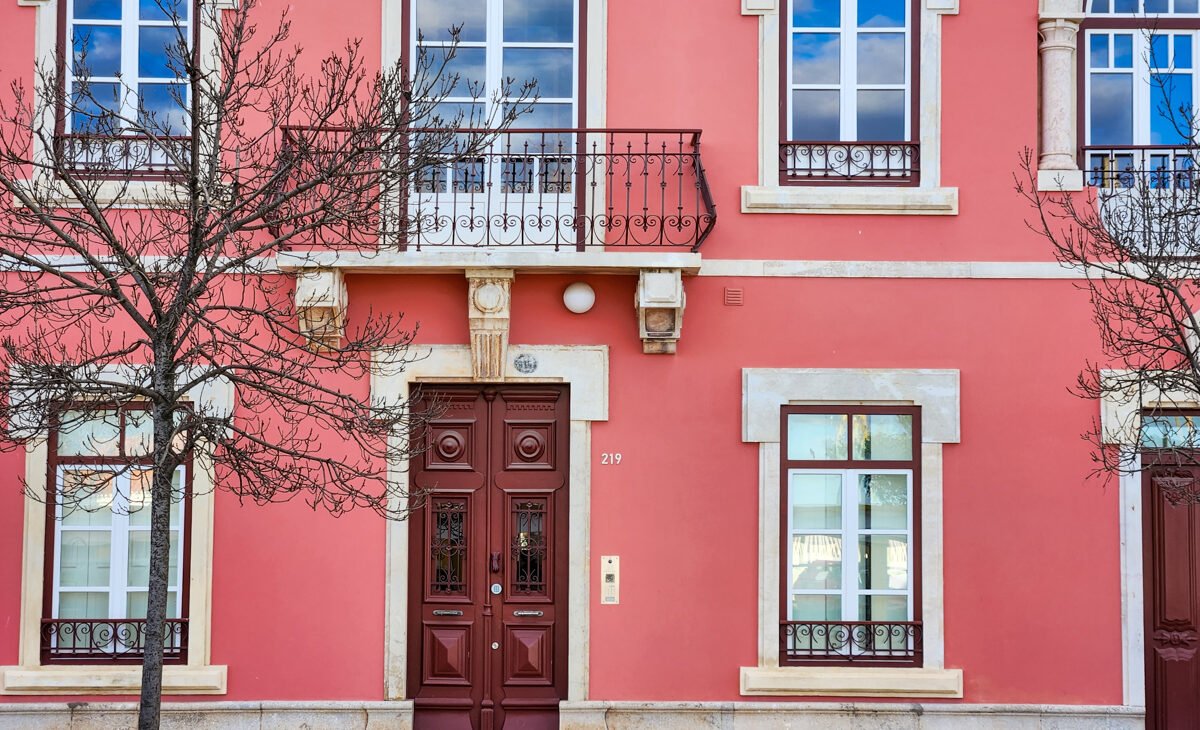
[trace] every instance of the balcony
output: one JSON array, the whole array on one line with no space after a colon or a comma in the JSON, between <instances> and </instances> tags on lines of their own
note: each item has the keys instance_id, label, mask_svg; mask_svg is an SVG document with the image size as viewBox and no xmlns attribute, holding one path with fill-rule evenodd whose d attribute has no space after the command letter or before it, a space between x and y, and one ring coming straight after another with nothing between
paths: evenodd
<instances>
[{"instance_id":1,"label":"balcony","mask_svg":"<svg viewBox=\"0 0 1200 730\"><path fill-rule=\"evenodd\" d=\"M780 145L780 179L782 184L803 185L853 185L914 186L919 183L920 159L920 144L907 142L816 142L786 141Z\"/></svg>"},{"instance_id":2,"label":"balcony","mask_svg":"<svg viewBox=\"0 0 1200 730\"><path fill-rule=\"evenodd\" d=\"M1120 147L1083 147L1085 182L1090 187L1112 192L1140 190L1173 191L1191 190L1200 179L1200 170L1196 166L1198 154L1196 148L1156 145Z\"/></svg>"},{"instance_id":3,"label":"balcony","mask_svg":"<svg viewBox=\"0 0 1200 730\"><path fill-rule=\"evenodd\" d=\"M103 662L118 664L140 662L144 654L146 623L144 619L43 619L41 623L41 659L43 664L79 661L92 663ZM167 619L165 628L164 651L164 662L170 664L187 662L188 624L187 619Z\"/></svg>"},{"instance_id":4,"label":"balcony","mask_svg":"<svg viewBox=\"0 0 1200 730\"><path fill-rule=\"evenodd\" d=\"M182 175L177 160L185 160L190 156L191 138L184 136L152 138L142 136L111 134L62 134L55 137L55 152L57 163L63 168L80 177L96 179L138 180L161 180Z\"/></svg>"},{"instance_id":5,"label":"balcony","mask_svg":"<svg viewBox=\"0 0 1200 730\"><path fill-rule=\"evenodd\" d=\"M699 130L661 129L511 129L502 131L461 129L421 131L443 134L448 141L441 164L436 156L399 194L380 196L387 202L379 214L381 232L395 231L389 237L394 251L415 252L448 249L507 249L546 252L601 250L698 251L716 223L716 213L701 158ZM348 132L340 129L285 128L281 153L292 162L293 172L283 184L284 192L304 184L305 155L318 167L324 150L346 149ZM296 246L322 247L315 231L312 240L299 239ZM491 142L479 152L478 135L487 135ZM326 191L314 189L312 195L323 195Z\"/></svg>"},{"instance_id":6,"label":"balcony","mask_svg":"<svg viewBox=\"0 0 1200 730\"><path fill-rule=\"evenodd\" d=\"M830 666L850 664L860 666L921 666L923 657L923 630L920 622L845 622L823 621L781 621L780 626L780 664Z\"/></svg>"}]
</instances>

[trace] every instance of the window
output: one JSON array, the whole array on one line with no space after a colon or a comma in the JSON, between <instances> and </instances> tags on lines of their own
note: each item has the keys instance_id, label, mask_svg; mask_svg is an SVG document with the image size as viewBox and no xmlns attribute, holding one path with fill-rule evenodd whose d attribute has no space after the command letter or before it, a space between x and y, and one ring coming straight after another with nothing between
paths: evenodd
<instances>
[{"instance_id":1,"label":"window","mask_svg":"<svg viewBox=\"0 0 1200 730\"><path fill-rule=\"evenodd\" d=\"M185 0L65 0L62 5L64 34L63 45L71 49L69 61L64 68L65 99L70 100L60 117L59 154L78 170L110 175L131 170L160 175L169 167L168 143L180 150L188 132L189 91L181 61L189 51L181 47L181 40L191 47L193 35L190 4ZM162 141L151 144L146 137L157 137Z\"/></svg>"},{"instance_id":2,"label":"window","mask_svg":"<svg viewBox=\"0 0 1200 730\"><path fill-rule=\"evenodd\" d=\"M783 58L781 120L781 183L844 183L917 184L919 163L914 95L916 54L912 0L790 0L788 22L781 23Z\"/></svg>"},{"instance_id":3,"label":"window","mask_svg":"<svg viewBox=\"0 0 1200 730\"><path fill-rule=\"evenodd\" d=\"M920 409L915 407L821 407L783 406L781 461L781 573L780 664L921 665L922 643L918 573L919 537L918 533Z\"/></svg>"},{"instance_id":4,"label":"window","mask_svg":"<svg viewBox=\"0 0 1200 730\"><path fill-rule=\"evenodd\" d=\"M1195 156L1188 148L1194 123L1193 107L1197 92L1197 32L1200 28L1200 0L1092 0L1081 38L1084 69L1083 109L1080 117L1085 148L1084 157L1090 186L1134 187L1137 174L1150 175L1145 181L1154 189L1193 184Z\"/></svg>"},{"instance_id":5,"label":"window","mask_svg":"<svg viewBox=\"0 0 1200 730\"><path fill-rule=\"evenodd\" d=\"M51 510L47 510L48 568L41 634L42 663L103 660L108 662L139 661L144 644L147 585L149 580L151 463L148 455L152 437L150 417L144 407L130 406L118 409L66 410L60 415L61 426L50 440ZM187 597L186 555L189 546L187 498L172 504L169 566L168 621L165 643L165 662L184 663L187 659ZM190 488L188 467L182 467L174 474L175 494L185 494Z\"/></svg>"}]
</instances>

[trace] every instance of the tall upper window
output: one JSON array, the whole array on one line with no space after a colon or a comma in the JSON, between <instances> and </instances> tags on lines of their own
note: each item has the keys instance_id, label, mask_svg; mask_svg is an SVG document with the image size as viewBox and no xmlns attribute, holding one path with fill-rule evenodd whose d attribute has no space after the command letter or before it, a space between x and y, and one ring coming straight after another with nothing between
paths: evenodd
<instances>
[{"instance_id":1,"label":"tall upper window","mask_svg":"<svg viewBox=\"0 0 1200 730\"><path fill-rule=\"evenodd\" d=\"M1194 103L1199 90L1195 63L1198 56L1197 33L1200 29L1200 0L1091 0L1088 19L1081 34L1084 92L1080 117L1085 149L1084 158L1091 185L1133 186L1133 171L1157 173L1149 182L1153 187L1166 187L1179 180L1190 184L1194 163L1191 153L1179 148L1189 145L1195 124Z\"/></svg>"},{"instance_id":2,"label":"tall upper window","mask_svg":"<svg viewBox=\"0 0 1200 730\"><path fill-rule=\"evenodd\" d=\"M183 59L193 39L192 7L189 0L65 0L62 5L64 36L60 41L71 50L62 72L68 106L61 115L63 152L74 164L104 172L110 169L152 169L166 164L162 148L132 143L115 150L111 145L89 144L88 138L122 136L180 137L189 134L188 113L189 88L184 79Z\"/></svg>"},{"instance_id":3,"label":"tall upper window","mask_svg":"<svg viewBox=\"0 0 1200 730\"><path fill-rule=\"evenodd\" d=\"M145 408L133 406L119 409L65 410L51 441L52 509L48 511L48 573L42 625L42 662L136 659L142 655L149 576L151 476L150 448L152 441L151 421ZM165 657L168 662L186 662L187 632L185 554L188 546L186 499L172 504ZM174 476L175 494L184 494L189 478L188 467L181 467Z\"/></svg>"},{"instance_id":4,"label":"tall upper window","mask_svg":"<svg viewBox=\"0 0 1200 730\"><path fill-rule=\"evenodd\" d=\"M912 0L790 0L789 21L783 25L783 72L781 170L782 182L811 183L847 181L898 184L915 181L919 165L916 145L914 12Z\"/></svg>"},{"instance_id":5,"label":"tall upper window","mask_svg":"<svg viewBox=\"0 0 1200 730\"><path fill-rule=\"evenodd\" d=\"M919 537L914 528L919 518L919 407L831 407L786 406L783 410L781 521L782 528L780 662L795 664L921 664L922 655L918 572Z\"/></svg>"}]
</instances>

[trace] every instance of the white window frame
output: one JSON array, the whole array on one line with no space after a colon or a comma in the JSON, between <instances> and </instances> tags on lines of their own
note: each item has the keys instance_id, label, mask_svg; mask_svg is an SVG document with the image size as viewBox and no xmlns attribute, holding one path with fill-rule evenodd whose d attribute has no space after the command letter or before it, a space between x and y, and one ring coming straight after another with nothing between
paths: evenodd
<instances>
[{"instance_id":1,"label":"white window frame","mask_svg":"<svg viewBox=\"0 0 1200 730\"><path fill-rule=\"evenodd\" d=\"M842 541L842 585L840 590L798 589L788 585L788 599L800 595L841 595L842 614L838 621L851 622L868 621L858 615L858 598L864 595L907 596L907 616L904 621L914 621L914 598L916 583L914 556L912 551L914 531L914 471L910 469L871 469L865 468L843 469L824 468L804 469L795 468L787 470L788 506L794 506L792 477L799 474L804 475L838 476L842 483L842 523L839 529L825 529L795 528L793 521L794 512L790 509L788 515L788 545L795 536L819 534L841 537ZM858 541L861 536L902 534L899 530L863 529L858 523L859 494L857 478L862 475L903 475L907 477L907 520L904 534L909 548L907 566L908 586L906 590L884 589L862 589L858 587L858 572L859 568ZM785 559L787 564L785 575L792 576L794 568L790 549ZM788 600L785 620L800 620L791 615L792 600Z\"/></svg>"},{"instance_id":2,"label":"white window frame","mask_svg":"<svg viewBox=\"0 0 1200 730\"><path fill-rule=\"evenodd\" d=\"M743 442L759 443L759 554L758 663L741 669L741 694L745 696L819 696L823 697L958 698L963 697L963 670L945 667L944 606L942 559L943 541L942 506L943 482L942 445L960 442L959 375L958 370L866 369L743 368ZM921 525L920 566L923 648L922 667L790 666L780 665L781 516L780 475L782 437L780 411L783 405L840 406L916 405L921 407L921 439L919 455L921 476L919 513L913 513Z\"/></svg>"},{"instance_id":3,"label":"white window frame","mask_svg":"<svg viewBox=\"0 0 1200 730\"><path fill-rule=\"evenodd\" d=\"M89 84L118 84L122 97L120 116L125 119L137 119L143 83L185 85L185 95L190 98L186 80L177 78L143 77L139 75L140 29L144 27L159 27L174 28L177 24L171 20L141 20L139 0L121 0L121 17L115 20L87 19L77 20L75 13L75 0L65 0L67 4L64 43L66 57L64 77L67 99L71 97L77 78L74 72L74 30L77 23L89 26L118 27L121 33L120 77L88 76ZM186 11L186 20L180 20L179 26L185 28L190 47L195 41L193 22L193 0L183 0L181 5ZM64 113L64 123L69 131L74 132L74 120ZM180 137L188 132L180 129Z\"/></svg>"},{"instance_id":4,"label":"white window frame","mask_svg":"<svg viewBox=\"0 0 1200 730\"><path fill-rule=\"evenodd\" d=\"M1145 0L1139 0L1137 12L1131 13L1104 12L1093 10L1097 0L1088 0L1086 13L1092 17L1107 18L1175 17L1200 17L1200 10L1194 11L1176 11L1177 0L1169 0L1169 10L1164 13L1155 13L1147 16L1145 9ZM1109 6L1115 9L1116 4L1123 0L1107 0Z\"/></svg>"},{"instance_id":5,"label":"white window frame","mask_svg":"<svg viewBox=\"0 0 1200 730\"><path fill-rule=\"evenodd\" d=\"M759 18L759 82L758 177L756 184L744 185L741 190L742 213L866 215L958 215L959 193L957 188L943 186L941 169L941 117L942 15L958 15L960 0L913 0L920 3L919 43L919 107L920 180L918 186L827 186L779 185L781 64L780 22L791 22L781 18L784 0L739 0L742 14Z\"/></svg>"},{"instance_id":6,"label":"white window frame","mask_svg":"<svg viewBox=\"0 0 1200 730\"><path fill-rule=\"evenodd\" d=\"M795 0L783 0L786 4L785 12L789 29L783 63L788 79L785 106L785 117L789 132L786 136L788 140L823 142L882 141L874 139L861 140L857 128L858 90L903 90L905 94L904 122L905 128L903 139L893 142L913 142L912 124L913 38L913 6L921 0L907 0L905 10L905 24L903 28L885 27L859 28L857 14L859 0L841 0L841 24L836 28L791 26L793 15L792 8ZM805 83L794 78L792 58L794 37L796 33L837 34L840 40L840 84L821 84ZM858 40L861 33L904 35L905 80L899 84L862 84L858 78ZM838 140L802 140L794 134L793 104L794 90L838 90L840 94L840 134Z\"/></svg>"}]
</instances>

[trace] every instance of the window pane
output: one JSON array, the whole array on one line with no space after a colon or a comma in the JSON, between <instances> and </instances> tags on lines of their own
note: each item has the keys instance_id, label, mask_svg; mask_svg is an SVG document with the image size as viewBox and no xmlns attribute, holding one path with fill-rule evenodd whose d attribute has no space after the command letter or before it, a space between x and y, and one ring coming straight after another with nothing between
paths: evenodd
<instances>
[{"instance_id":1,"label":"window pane","mask_svg":"<svg viewBox=\"0 0 1200 730\"><path fill-rule=\"evenodd\" d=\"M1129 145L1133 143L1133 82L1131 74L1091 74L1090 120L1091 136L1090 141L1091 145Z\"/></svg>"},{"instance_id":2,"label":"window pane","mask_svg":"<svg viewBox=\"0 0 1200 730\"><path fill-rule=\"evenodd\" d=\"M835 84L840 82L840 34L795 33L793 37L792 62L792 82L796 84Z\"/></svg>"},{"instance_id":3,"label":"window pane","mask_svg":"<svg viewBox=\"0 0 1200 730\"><path fill-rule=\"evenodd\" d=\"M1090 12L1096 14L1111 13L1111 0L1091 0L1091 7Z\"/></svg>"},{"instance_id":4,"label":"window pane","mask_svg":"<svg viewBox=\"0 0 1200 730\"><path fill-rule=\"evenodd\" d=\"M102 19L109 20L121 18L121 0L74 0L74 18L79 19Z\"/></svg>"},{"instance_id":5,"label":"window pane","mask_svg":"<svg viewBox=\"0 0 1200 730\"><path fill-rule=\"evenodd\" d=\"M185 135L188 131L188 111L183 105L186 101L186 87L182 84L150 84L142 83L139 88L139 118L143 125L170 135Z\"/></svg>"},{"instance_id":6,"label":"window pane","mask_svg":"<svg viewBox=\"0 0 1200 730\"><path fill-rule=\"evenodd\" d=\"M841 596L812 595L799 595L792 598L792 607L790 620L797 621L837 621L842 619Z\"/></svg>"},{"instance_id":7,"label":"window pane","mask_svg":"<svg viewBox=\"0 0 1200 730\"><path fill-rule=\"evenodd\" d=\"M139 0L139 9L140 19L145 20L160 21L187 20L190 3L186 0Z\"/></svg>"},{"instance_id":8,"label":"window pane","mask_svg":"<svg viewBox=\"0 0 1200 730\"><path fill-rule=\"evenodd\" d=\"M61 531L60 541L59 584L66 587L107 587L109 583L111 543L111 533L107 531L71 531Z\"/></svg>"},{"instance_id":9,"label":"window pane","mask_svg":"<svg viewBox=\"0 0 1200 730\"><path fill-rule=\"evenodd\" d=\"M905 90L859 90L858 95L858 139L864 141L902 141L906 139L905 100Z\"/></svg>"},{"instance_id":10,"label":"window pane","mask_svg":"<svg viewBox=\"0 0 1200 730\"><path fill-rule=\"evenodd\" d=\"M134 530L129 533L127 573L127 585L136 587L141 586L148 586L149 578L150 548L150 530ZM170 585L177 585L179 581L179 532L173 529L170 533L169 573L168 581Z\"/></svg>"},{"instance_id":11,"label":"window pane","mask_svg":"<svg viewBox=\"0 0 1200 730\"><path fill-rule=\"evenodd\" d=\"M530 80L537 80L537 94L542 98L570 98L574 97L573 68L573 50L556 48L506 48L503 53L503 76L513 78L520 84Z\"/></svg>"},{"instance_id":12,"label":"window pane","mask_svg":"<svg viewBox=\"0 0 1200 730\"><path fill-rule=\"evenodd\" d=\"M909 564L908 539L906 535L860 535L859 540L859 588L865 590L907 590L909 585Z\"/></svg>"},{"instance_id":13,"label":"window pane","mask_svg":"<svg viewBox=\"0 0 1200 730\"><path fill-rule=\"evenodd\" d=\"M1142 418L1142 446L1149 448L1194 447L1200 446L1200 424L1195 416L1155 416Z\"/></svg>"},{"instance_id":14,"label":"window pane","mask_svg":"<svg viewBox=\"0 0 1200 730\"><path fill-rule=\"evenodd\" d=\"M908 530L908 476L904 474L883 474L867 475L859 475L859 529L888 529Z\"/></svg>"},{"instance_id":15,"label":"window pane","mask_svg":"<svg viewBox=\"0 0 1200 730\"><path fill-rule=\"evenodd\" d=\"M433 128L483 128L488 120L485 105L480 103L442 102L434 107L422 121L422 126Z\"/></svg>"},{"instance_id":16,"label":"window pane","mask_svg":"<svg viewBox=\"0 0 1200 730\"><path fill-rule=\"evenodd\" d=\"M808 589L831 590L840 589L842 582L842 537L838 535L797 535L792 537L792 588L797 589Z\"/></svg>"},{"instance_id":17,"label":"window pane","mask_svg":"<svg viewBox=\"0 0 1200 730\"><path fill-rule=\"evenodd\" d=\"M793 27L811 27L832 28L841 26L841 0L792 0L793 20Z\"/></svg>"},{"instance_id":18,"label":"window pane","mask_svg":"<svg viewBox=\"0 0 1200 730\"><path fill-rule=\"evenodd\" d=\"M1114 13L1138 13L1138 0L1114 0Z\"/></svg>"},{"instance_id":19,"label":"window pane","mask_svg":"<svg viewBox=\"0 0 1200 730\"><path fill-rule=\"evenodd\" d=\"M905 35L897 33L859 33L858 38L858 84L905 84L906 61L905 54Z\"/></svg>"},{"instance_id":20,"label":"window pane","mask_svg":"<svg viewBox=\"0 0 1200 730\"><path fill-rule=\"evenodd\" d=\"M1193 80L1191 74L1153 74L1151 80L1151 107L1150 111L1151 125L1151 144L1160 145L1184 145L1188 143L1193 123Z\"/></svg>"},{"instance_id":21,"label":"window pane","mask_svg":"<svg viewBox=\"0 0 1200 730\"><path fill-rule=\"evenodd\" d=\"M504 0L504 42L552 42L571 43L574 38L573 18L574 14L573 0Z\"/></svg>"},{"instance_id":22,"label":"window pane","mask_svg":"<svg viewBox=\"0 0 1200 730\"><path fill-rule=\"evenodd\" d=\"M860 595L859 600L859 621L895 621L902 622L911 620L908 610L908 601L907 596L894 596Z\"/></svg>"},{"instance_id":23,"label":"window pane","mask_svg":"<svg viewBox=\"0 0 1200 730\"><path fill-rule=\"evenodd\" d=\"M415 0L416 8L416 25L419 37L425 40L451 40L451 27L462 26L458 38L461 42L477 42L486 40L486 0Z\"/></svg>"},{"instance_id":24,"label":"window pane","mask_svg":"<svg viewBox=\"0 0 1200 730\"><path fill-rule=\"evenodd\" d=\"M1194 36L1190 35L1176 35L1174 38L1174 69L1178 70L1191 69L1193 62L1193 46Z\"/></svg>"},{"instance_id":25,"label":"window pane","mask_svg":"<svg viewBox=\"0 0 1200 730\"><path fill-rule=\"evenodd\" d=\"M61 456L116 456L119 452L119 422L116 410L97 410L93 411L65 411L60 418L61 427L57 435L57 453ZM93 90L99 85L92 85Z\"/></svg>"},{"instance_id":26,"label":"window pane","mask_svg":"<svg viewBox=\"0 0 1200 730\"><path fill-rule=\"evenodd\" d=\"M127 594L127 616L123 617L139 619L146 617L147 599L148 593L144 591L132 591ZM179 598L176 591L168 591L167 598L167 607L166 614L167 618L179 618Z\"/></svg>"},{"instance_id":27,"label":"window pane","mask_svg":"<svg viewBox=\"0 0 1200 730\"><path fill-rule=\"evenodd\" d=\"M906 0L859 0L858 9L858 23L860 27L905 27L905 10Z\"/></svg>"},{"instance_id":28,"label":"window pane","mask_svg":"<svg viewBox=\"0 0 1200 730\"><path fill-rule=\"evenodd\" d=\"M1145 13L1163 13L1168 12L1168 0L1146 0L1145 5Z\"/></svg>"},{"instance_id":29,"label":"window pane","mask_svg":"<svg viewBox=\"0 0 1200 730\"><path fill-rule=\"evenodd\" d=\"M1156 69L1161 68L1165 69L1170 67L1171 61L1169 43L1170 45L1170 36L1158 34L1153 34L1150 38L1150 67Z\"/></svg>"},{"instance_id":30,"label":"window pane","mask_svg":"<svg viewBox=\"0 0 1200 730\"><path fill-rule=\"evenodd\" d=\"M109 618L109 597L107 592L69 592L59 594L58 618L71 619L102 619ZM78 639L82 645L87 643L87 638L82 636Z\"/></svg>"},{"instance_id":31,"label":"window pane","mask_svg":"<svg viewBox=\"0 0 1200 730\"><path fill-rule=\"evenodd\" d=\"M1197 0L1175 0L1175 11L1178 13L1197 13L1200 9L1200 2Z\"/></svg>"},{"instance_id":32,"label":"window pane","mask_svg":"<svg viewBox=\"0 0 1200 730\"><path fill-rule=\"evenodd\" d=\"M151 514L152 470L132 470L130 474L130 489L129 526L134 527L149 527ZM172 490L175 496L172 501L170 523L172 527L179 527L180 503L177 498L183 494L182 479L182 471L176 471L172 479Z\"/></svg>"},{"instance_id":33,"label":"window pane","mask_svg":"<svg viewBox=\"0 0 1200 730\"><path fill-rule=\"evenodd\" d=\"M115 83L92 83L86 85L86 90L77 81L72 93L71 130L75 133L110 134L119 127L119 121L116 117L120 106L120 86ZM63 440L60 433L60 448ZM88 455L99 455L89 451ZM111 447L116 448L115 440Z\"/></svg>"},{"instance_id":34,"label":"window pane","mask_svg":"<svg viewBox=\"0 0 1200 730\"><path fill-rule=\"evenodd\" d=\"M1113 64L1114 68L1128 69L1132 69L1133 65L1133 36L1130 34L1118 34L1113 36L1113 53L1114 57Z\"/></svg>"},{"instance_id":35,"label":"window pane","mask_svg":"<svg viewBox=\"0 0 1200 730\"><path fill-rule=\"evenodd\" d=\"M60 488L62 511L62 524L66 526L110 526L112 519L111 505L114 497L114 476L112 472L98 471L87 469L71 469L63 472Z\"/></svg>"},{"instance_id":36,"label":"window pane","mask_svg":"<svg viewBox=\"0 0 1200 730\"><path fill-rule=\"evenodd\" d=\"M1090 68L1108 68L1110 63L1109 54L1110 36L1103 34L1092 34L1090 37Z\"/></svg>"},{"instance_id":37,"label":"window pane","mask_svg":"<svg viewBox=\"0 0 1200 730\"><path fill-rule=\"evenodd\" d=\"M799 141L840 141L840 96L837 90L795 90L793 94L792 139Z\"/></svg>"},{"instance_id":38,"label":"window pane","mask_svg":"<svg viewBox=\"0 0 1200 730\"><path fill-rule=\"evenodd\" d=\"M153 421L149 410L135 409L125 410L125 454L131 456L145 456L151 453L153 444Z\"/></svg>"},{"instance_id":39,"label":"window pane","mask_svg":"<svg viewBox=\"0 0 1200 730\"><path fill-rule=\"evenodd\" d=\"M75 25L72 33L73 53L73 73L77 76L117 77L121 71L121 28L112 26Z\"/></svg>"},{"instance_id":40,"label":"window pane","mask_svg":"<svg viewBox=\"0 0 1200 730\"><path fill-rule=\"evenodd\" d=\"M845 460L847 456L847 416L843 414L789 414L787 420L787 460Z\"/></svg>"},{"instance_id":41,"label":"window pane","mask_svg":"<svg viewBox=\"0 0 1200 730\"><path fill-rule=\"evenodd\" d=\"M909 460L913 458L913 450L912 415L856 414L853 420L853 458L864 460Z\"/></svg>"},{"instance_id":42,"label":"window pane","mask_svg":"<svg viewBox=\"0 0 1200 730\"><path fill-rule=\"evenodd\" d=\"M139 74L142 78L180 78L183 74L183 63L179 32L173 27L152 26L139 28L138 66Z\"/></svg>"},{"instance_id":43,"label":"window pane","mask_svg":"<svg viewBox=\"0 0 1200 730\"><path fill-rule=\"evenodd\" d=\"M842 476L837 474L793 474L791 480L792 530L812 529L840 529L842 520Z\"/></svg>"}]
</instances>

